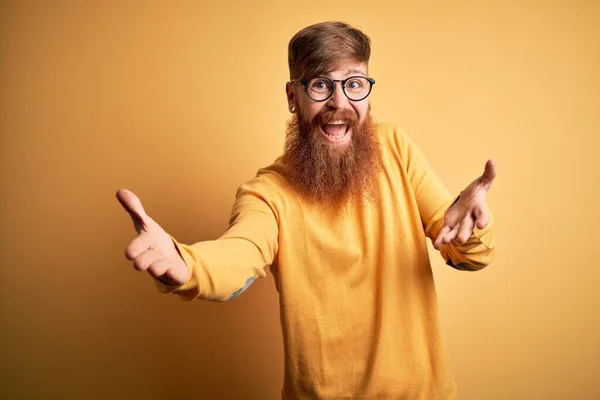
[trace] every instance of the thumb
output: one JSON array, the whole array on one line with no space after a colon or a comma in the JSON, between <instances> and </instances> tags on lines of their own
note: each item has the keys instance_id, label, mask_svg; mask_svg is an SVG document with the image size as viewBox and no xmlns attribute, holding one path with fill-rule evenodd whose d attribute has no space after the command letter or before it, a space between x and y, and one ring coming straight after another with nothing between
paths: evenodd
<instances>
[{"instance_id":1,"label":"thumb","mask_svg":"<svg viewBox=\"0 0 600 400\"><path fill-rule=\"evenodd\" d=\"M482 180L485 185L489 188L492 184L497 174L496 165L496 164L495 160L488 160L486 163L483 175L482 176Z\"/></svg>"},{"instance_id":2,"label":"thumb","mask_svg":"<svg viewBox=\"0 0 600 400\"><path fill-rule=\"evenodd\" d=\"M145 220L147 216L141 202L137 196L132 192L126 189L119 189L116 194L118 200L123 207L130 215L134 224L135 229L139 233L146 230L147 226L146 225Z\"/></svg>"}]
</instances>

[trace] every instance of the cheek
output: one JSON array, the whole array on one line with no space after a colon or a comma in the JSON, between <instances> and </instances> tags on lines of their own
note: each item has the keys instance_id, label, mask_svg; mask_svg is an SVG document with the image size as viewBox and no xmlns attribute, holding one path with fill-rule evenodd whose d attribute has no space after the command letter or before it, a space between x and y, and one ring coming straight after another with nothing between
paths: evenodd
<instances>
[{"instance_id":1,"label":"cheek","mask_svg":"<svg viewBox=\"0 0 600 400\"><path fill-rule=\"evenodd\" d=\"M316 115L319 113L324 104L323 103L319 103L311 102L312 103L304 104L301 108L301 115L305 120L307 122L311 123Z\"/></svg>"},{"instance_id":2,"label":"cheek","mask_svg":"<svg viewBox=\"0 0 600 400\"><path fill-rule=\"evenodd\" d=\"M358 114L360 123L364 122L365 119L369 109L369 103L367 102L361 102L353 104L353 107L356 113Z\"/></svg>"}]
</instances>

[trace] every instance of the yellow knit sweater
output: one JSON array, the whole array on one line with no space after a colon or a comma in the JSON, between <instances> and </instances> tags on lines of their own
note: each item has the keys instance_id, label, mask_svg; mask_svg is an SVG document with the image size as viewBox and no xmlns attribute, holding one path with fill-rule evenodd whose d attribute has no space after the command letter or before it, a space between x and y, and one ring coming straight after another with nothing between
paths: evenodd
<instances>
[{"instance_id":1,"label":"yellow knit sweater","mask_svg":"<svg viewBox=\"0 0 600 400\"><path fill-rule=\"evenodd\" d=\"M217 240L187 245L175 242L192 274L190 281L179 287L166 286L157 281L158 288L165 293L174 293L189 301L198 298L224 302L239 295L257 278L266 277L265 267L271 266L280 298L281 322L284 339L285 371L282 399L455 399L456 391L454 380L446 362L439 329L437 300L425 237L435 238L442 228L444 214L455 199L437 177L420 151L408 137L394 125L379 124L378 133L382 148L382 169L378 176L377 201L372 203L367 200L353 204L335 215L325 213L321 208L309 205L293 191L283 177L285 168L280 158L239 188L232 212L229 229ZM493 217L487 227L475 230L466 244L447 244L439 251L447 264L460 270L479 270L491 262L494 252Z\"/></svg>"}]
</instances>

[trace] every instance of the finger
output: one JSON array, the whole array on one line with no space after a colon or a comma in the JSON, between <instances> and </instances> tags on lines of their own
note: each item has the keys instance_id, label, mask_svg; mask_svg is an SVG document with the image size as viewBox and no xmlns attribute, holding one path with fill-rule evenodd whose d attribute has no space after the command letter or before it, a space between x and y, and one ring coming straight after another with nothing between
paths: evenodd
<instances>
[{"instance_id":1,"label":"finger","mask_svg":"<svg viewBox=\"0 0 600 400\"><path fill-rule=\"evenodd\" d=\"M171 279L168 272L174 270L173 265L163 257L155 260L151 265L148 270L151 276L162 279L164 281L170 283L175 280Z\"/></svg>"},{"instance_id":2,"label":"finger","mask_svg":"<svg viewBox=\"0 0 600 400\"><path fill-rule=\"evenodd\" d=\"M136 258L145 251L153 247L154 247L154 242L151 236L145 232L141 232L129 245L125 251L125 255L127 259L132 260Z\"/></svg>"},{"instance_id":3,"label":"finger","mask_svg":"<svg viewBox=\"0 0 600 400\"><path fill-rule=\"evenodd\" d=\"M132 192L126 189L119 189L116 194L118 200L123 207L130 215L134 224L135 229L139 233L146 229L146 225L144 221L145 217L147 216L141 202L137 196Z\"/></svg>"},{"instance_id":4,"label":"finger","mask_svg":"<svg viewBox=\"0 0 600 400\"><path fill-rule=\"evenodd\" d=\"M482 184L488 189L490 188L497 174L496 165L495 161L491 159L486 162L486 163L483 175L482 174L481 180Z\"/></svg>"},{"instance_id":5,"label":"finger","mask_svg":"<svg viewBox=\"0 0 600 400\"><path fill-rule=\"evenodd\" d=\"M441 247L443 243L442 242L443 237L451 231L452 229L450 226L446 225L445 225L440 232L437 237L434 243L434 248L438 251Z\"/></svg>"},{"instance_id":6,"label":"finger","mask_svg":"<svg viewBox=\"0 0 600 400\"><path fill-rule=\"evenodd\" d=\"M474 219L470 214L462 221L458 230L458 234L455 241L459 244L463 244L467 242L471 235L473 231L474 225L475 224Z\"/></svg>"},{"instance_id":7,"label":"finger","mask_svg":"<svg viewBox=\"0 0 600 400\"><path fill-rule=\"evenodd\" d=\"M189 270L186 268L175 268L169 260L165 259L163 252L153 249L149 249L144 252L135 259L133 264L136 269L140 271L147 271L152 276L159 279L165 283L173 285L180 285L186 282L189 278Z\"/></svg>"},{"instance_id":8,"label":"finger","mask_svg":"<svg viewBox=\"0 0 600 400\"><path fill-rule=\"evenodd\" d=\"M478 229L482 229L486 227L488 225L490 217L489 210L488 212L487 207L477 207L475 211L476 223L476 225Z\"/></svg>"},{"instance_id":9,"label":"finger","mask_svg":"<svg viewBox=\"0 0 600 400\"><path fill-rule=\"evenodd\" d=\"M150 269L155 263L164 258L164 255L159 251L153 248L150 248L138 255L133 261L134 268L140 271L146 271Z\"/></svg>"},{"instance_id":10,"label":"finger","mask_svg":"<svg viewBox=\"0 0 600 400\"><path fill-rule=\"evenodd\" d=\"M179 268L169 267L165 273L161 278L164 282L173 285L180 285L186 283L190 278L190 271L188 267L184 264L183 268Z\"/></svg>"},{"instance_id":11,"label":"finger","mask_svg":"<svg viewBox=\"0 0 600 400\"><path fill-rule=\"evenodd\" d=\"M448 244L454 240L455 240L458 234L460 225L458 224L455 226L454 226L452 230L447 234L445 236L443 239L443 244Z\"/></svg>"}]
</instances>

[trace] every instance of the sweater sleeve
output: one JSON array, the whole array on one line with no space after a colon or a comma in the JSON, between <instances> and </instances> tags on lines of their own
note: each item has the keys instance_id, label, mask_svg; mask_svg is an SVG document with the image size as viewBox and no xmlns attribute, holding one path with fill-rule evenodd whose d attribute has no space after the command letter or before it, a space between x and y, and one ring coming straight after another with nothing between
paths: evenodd
<instances>
[{"instance_id":1,"label":"sweater sleeve","mask_svg":"<svg viewBox=\"0 0 600 400\"><path fill-rule=\"evenodd\" d=\"M452 196L431 167L423 154L413 141L397 128L397 137L401 158L404 162L417 204L426 236L434 242L443 227L445 214L458 198L458 196ZM471 236L465 244L450 243L442 246L440 253L447 265L460 270L475 271L483 268L490 264L494 256L495 246L493 226L495 221L490 211L490 220L487 226L482 229L475 227Z\"/></svg>"},{"instance_id":2,"label":"sweater sleeve","mask_svg":"<svg viewBox=\"0 0 600 400\"><path fill-rule=\"evenodd\" d=\"M266 276L265 268L274 262L278 249L278 225L277 218L268 187L260 175L238 189L232 211L228 230L216 240L199 242L192 245L183 244L172 238L177 248L191 272L191 280L180 286L171 286L155 280L158 289L163 293L173 293L186 300L193 300L197 298L220 302L228 301L236 297L249 287L255 280Z\"/></svg>"}]
</instances>

